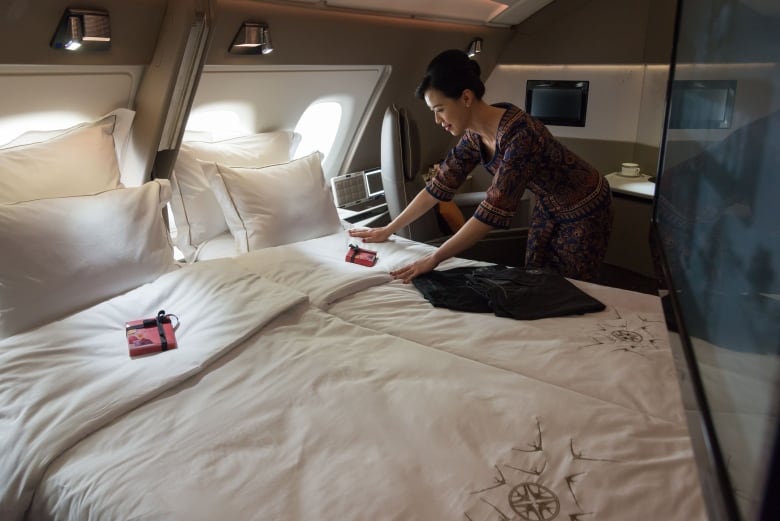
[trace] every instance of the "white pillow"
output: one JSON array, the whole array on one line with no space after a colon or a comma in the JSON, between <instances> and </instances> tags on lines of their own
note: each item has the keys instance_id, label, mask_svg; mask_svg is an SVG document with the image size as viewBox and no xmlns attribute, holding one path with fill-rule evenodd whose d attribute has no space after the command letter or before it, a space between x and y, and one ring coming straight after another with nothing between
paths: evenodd
<instances>
[{"instance_id":1,"label":"white pillow","mask_svg":"<svg viewBox=\"0 0 780 521\"><path fill-rule=\"evenodd\" d=\"M200 245L195 257L195 261L202 261L220 258L233 257L237 255L236 247L236 243L230 231L225 231L224 233L206 241Z\"/></svg>"},{"instance_id":2,"label":"white pillow","mask_svg":"<svg viewBox=\"0 0 780 521\"><path fill-rule=\"evenodd\" d=\"M293 131L282 130L248 135L219 141L188 141L181 144L180 151L189 152L198 159L232 166L247 167L260 167L289 161L291 148L295 137Z\"/></svg>"},{"instance_id":3,"label":"white pillow","mask_svg":"<svg viewBox=\"0 0 780 521\"><path fill-rule=\"evenodd\" d=\"M196 130L191 130L185 129L182 141L185 143L190 142L224 142L238 138L248 136L245 134L237 133L239 134L224 135L224 132L221 132L216 135L210 131ZM302 139L302 134L293 131L290 145L289 154L290 159L294 158L298 147ZM259 134L259 136L269 137L265 134Z\"/></svg>"},{"instance_id":4,"label":"white pillow","mask_svg":"<svg viewBox=\"0 0 780 521\"><path fill-rule=\"evenodd\" d=\"M199 247L206 241L228 231L227 225L220 206L211 190L209 182L196 159L233 166L248 167L260 167L289 161L291 152L297 144L296 134L285 130L255 134L213 142L207 141L185 142L181 145L171 177L172 185L172 197L171 208L176 229L175 243L188 262L194 262Z\"/></svg>"},{"instance_id":5,"label":"white pillow","mask_svg":"<svg viewBox=\"0 0 780 521\"><path fill-rule=\"evenodd\" d=\"M175 243L184 256L187 262L194 262L198 247L206 241L223 233L228 233L228 228L222 210L197 159L190 152L180 151L178 155L171 177L172 196L171 201L171 209L176 230Z\"/></svg>"},{"instance_id":6,"label":"white pillow","mask_svg":"<svg viewBox=\"0 0 780 521\"><path fill-rule=\"evenodd\" d=\"M0 242L3 246L3 254L0 258L0 339L73 313L148 282L176 268L171 245L161 213L170 196L170 184L164 180L156 180L137 187L112 190L95 195L45 199L0 205Z\"/></svg>"},{"instance_id":7,"label":"white pillow","mask_svg":"<svg viewBox=\"0 0 780 521\"><path fill-rule=\"evenodd\" d=\"M205 171L221 205L231 232L235 238L237 251L242 252L311 239L340 231L341 226L330 188L325 180L321 165L322 153L315 152L307 156L286 163L259 168L232 168L216 163L203 164Z\"/></svg>"},{"instance_id":8,"label":"white pillow","mask_svg":"<svg viewBox=\"0 0 780 521\"><path fill-rule=\"evenodd\" d=\"M196 141L205 141L207 142L214 141L212 133L208 131L189 130L185 129L183 137L183 142Z\"/></svg>"},{"instance_id":9,"label":"white pillow","mask_svg":"<svg viewBox=\"0 0 780 521\"><path fill-rule=\"evenodd\" d=\"M0 204L45 198L92 194L120 187L120 175L114 143L113 134L116 118L111 116L94 125L76 127L62 134L45 141L8 147L0 149Z\"/></svg>"},{"instance_id":10,"label":"white pillow","mask_svg":"<svg viewBox=\"0 0 780 521\"><path fill-rule=\"evenodd\" d=\"M47 141L51 139L79 128L102 125L107 120L114 121L113 133L114 147L120 172L120 179L124 182L132 177L124 165L131 129L135 114L133 110L122 108L118 108L92 122L87 122L64 129L50 130L30 130L20 135L0 148L5 148Z\"/></svg>"}]
</instances>

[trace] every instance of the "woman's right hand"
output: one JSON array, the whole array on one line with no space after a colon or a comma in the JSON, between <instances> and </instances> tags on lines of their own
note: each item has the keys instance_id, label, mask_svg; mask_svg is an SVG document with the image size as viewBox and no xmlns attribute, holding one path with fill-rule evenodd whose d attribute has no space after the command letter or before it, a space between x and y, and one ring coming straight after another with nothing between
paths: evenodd
<instances>
[{"instance_id":1,"label":"woman's right hand","mask_svg":"<svg viewBox=\"0 0 780 521\"><path fill-rule=\"evenodd\" d=\"M393 233L386 227L380 227L378 228L355 228L348 231L350 236L362 239L365 243L372 243L385 242Z\"/></svg>"}]
</instances>

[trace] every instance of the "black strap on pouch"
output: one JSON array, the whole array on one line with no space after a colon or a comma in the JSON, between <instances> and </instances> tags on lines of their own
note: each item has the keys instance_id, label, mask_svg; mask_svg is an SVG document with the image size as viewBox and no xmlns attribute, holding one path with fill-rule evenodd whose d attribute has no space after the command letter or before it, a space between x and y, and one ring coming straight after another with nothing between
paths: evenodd
<instances>
[{"instance_id":1,"label":"black strap on pouch","mask_svg":"<svg viewBox=\"0 0 780 521\"><path fill-rule=\"evenodd\" d=\"M168 347L168 343L163 326L164 323L170 323L171 321L166 314L164 310L160 310L155 318L151 319L143 319L143 328L157 327L161 343L161 351L167 351Z\"/></svg>"}]
</instances>

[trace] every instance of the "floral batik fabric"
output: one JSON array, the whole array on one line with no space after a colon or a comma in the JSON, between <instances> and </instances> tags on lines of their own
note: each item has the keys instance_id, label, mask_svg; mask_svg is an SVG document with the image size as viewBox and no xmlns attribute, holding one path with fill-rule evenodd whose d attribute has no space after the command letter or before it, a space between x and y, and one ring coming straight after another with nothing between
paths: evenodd
<instances>
[{"instance_id":1,"label":"floral batik fabric","mask_svg":"<svg viewBox=\"0 0 780 521\"><path fill-rule=\"evenodd\" d=\"M526 256L526 267L551 266L565 276L585 280L594 280L605 255L612 222L611 192L608 185L598 171L555 139L543 124L512 104L501 103L493 105L505 109L497 131L495 152L488 158L477 132L467 131L439 166L437 174L425 187L433 197L443 201L451 200L468 175L479 163L494 177L485 197L473 217L496 228L508 229L526 188L535 194L536 200L531 219Z\"/></svg>"}]
</instances>

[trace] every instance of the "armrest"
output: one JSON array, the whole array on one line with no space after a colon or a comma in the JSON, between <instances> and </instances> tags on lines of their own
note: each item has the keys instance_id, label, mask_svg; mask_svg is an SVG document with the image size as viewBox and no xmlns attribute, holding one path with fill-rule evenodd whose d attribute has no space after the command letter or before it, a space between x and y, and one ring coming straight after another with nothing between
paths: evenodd
<instances>
[{"instance_id":1,"label":"armrest","mask_svg":"<svg viewBox=\"0 0 780 521\"><path fill-rule=\"evenodd\" d=\"M467 206L477 206L484 200L486 196L486 192L482 191L483 192L472 192L456 193L453 198L453 202L460 207Z\"/></svg>"}]
</instances>

